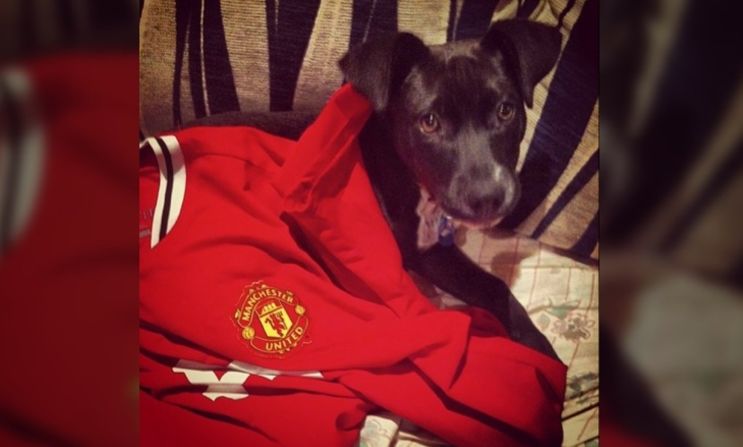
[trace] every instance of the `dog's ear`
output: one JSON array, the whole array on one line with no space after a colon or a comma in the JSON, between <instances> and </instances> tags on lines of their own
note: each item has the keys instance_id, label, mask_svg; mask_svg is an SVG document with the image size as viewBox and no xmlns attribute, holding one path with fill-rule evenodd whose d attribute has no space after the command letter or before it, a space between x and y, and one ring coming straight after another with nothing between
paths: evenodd
<instances>
[{"instance_id":1,"label":"dog's ear","mask_svg":"<svg viewBox=\"0 0 743 447\"><path fill-rule=\"evenodd\" d=\"M557 28L521 19L513 19L493 23L489 30L480 42L480 47L487 52L494 52L500 50L508 63L512 66L518 78L518 82L524 101L530 109L533 104L533 92L536 85L542 78L548 74L556 62L560 52L561 40L561 34Z\"/></svg>"},{"instance_id":2,"label":"dog's ear","mask_svg":"<svg viewBox=\"0 0 743 447\"><path fill-rule=\"evenodd\" d=\"M376 111L382 111L387 107L390 97L397 94L401 85L413 67L427 58L430 54L428 47L417 37L409 33L398 33L392 35L368 40L362 44L351 49L338 63L344 74L346 80L367 97L372 103Z\"/></svg>"}]
</instances>

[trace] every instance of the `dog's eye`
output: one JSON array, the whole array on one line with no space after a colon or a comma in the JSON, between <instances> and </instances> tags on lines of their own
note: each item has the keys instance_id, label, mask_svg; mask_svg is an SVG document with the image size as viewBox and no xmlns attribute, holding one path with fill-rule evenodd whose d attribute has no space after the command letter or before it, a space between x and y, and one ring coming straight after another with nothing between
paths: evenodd
<instances>
[{"instance_id":1,"label":"dog's eye","mask_svg":"<svg viewBox=\"0 0 743 447\"><path fill-rule=\"evenodd\" d=\"M427 113L422 116L419 120L419 126L422 132L427 133L431 133L435 132L439 129L440 125L438 119L434 113Z\"/></svg>"},{"instance_id":2,"label":"dog's eye","mask_svg":"<svg viewBox=\"0 0 743 447\"><path fill-rule=\"evenodd\" d=\"M498 118L504 121L510 120L514 115L515 110L514 105L508 102L503 102L498 105L497 110Z\"/></svg>"}]
</instances>

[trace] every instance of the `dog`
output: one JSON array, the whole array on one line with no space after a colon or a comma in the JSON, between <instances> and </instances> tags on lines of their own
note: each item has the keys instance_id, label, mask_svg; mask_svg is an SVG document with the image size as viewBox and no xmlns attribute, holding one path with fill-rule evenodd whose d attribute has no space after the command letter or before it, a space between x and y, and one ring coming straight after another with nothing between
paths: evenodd
<instances>
[{"instance_id":1,"label":"dog","mask_svg":"<svg viewBox=\"0 0 743 447\"><path fill-rule=\"evenodd\" d=\"M400 33L369 40L349 50L338 63L347 81L373 104L374 111L359 138L363 159L376 195L401 251L405 267L466 303L489 310L503 323L512 339L557 359L550 343L534 325L523 307L513 296L507 284L481 269L451 243L451 232L456 223L476 228L490 228L512 210L519 199L520 185L515 169L526 126L525 106L532 107L534 86L555 66L560 51L561 35L556 28L526 20L515 19L495 22L481 39L454 42L429 47L411 33Z\"/></svg>"}]
</instances>

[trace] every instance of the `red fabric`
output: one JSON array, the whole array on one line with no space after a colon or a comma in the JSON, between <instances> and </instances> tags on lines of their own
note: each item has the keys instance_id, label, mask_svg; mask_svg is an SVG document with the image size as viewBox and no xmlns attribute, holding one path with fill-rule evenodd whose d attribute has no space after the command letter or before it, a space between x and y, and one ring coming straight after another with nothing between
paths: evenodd
<instances>
[{"instance_id":1,"label":"red fabric","mask_svg":"<svg viewBox=\"0 0 743 447\"><path fill-rule=\"evenodd\" d=\"M37 194L31 196L29 218L0 257L0 353L5 360L1 372L0 409L25 427L18 436L49 438L44 444L129 445L136 441L136 332L131 329L137 320L137 253L130 236L137 207L136 178L137 161L130 148L136 139L137 117L137 53L101 54L73 53L42 57L16 66L29 85L28 95L17 97L21 125L0 131L4 138L13 130L25 135L37 125L40 131L40 158L23 162L40 166Z\"/></svg>"},{"instance_id":2,"label":"red fabric","mask_svg":"<svg viewBox=\"0 0 743 447\"><path fill-rule=\"evenodd\" d=\"M259 432L280 445L305 445L308 432L316 437L312 445L354 445L366 413L378 407L393 411L456 445L560 444L561 436L560 416L565 383L565 366L505 338L501 324L480 312L440 311L431 305L404 271L398 249L378 206L362 164L356 139L371 111L369 103L347 85L335 94L318 118L296 143L249 128L194 128L175 133L185 158L187 177L183 207L171 231L151 249L148 237L140 238L141 344L141 385L146 392L162 401L231 421L243 430ZM203 394L205 385L193 386L172 368L182 359L234 370L234 363L283 371L319 371L323 378L276 375L270 380L252 374L243 382L248 397L208 399ZM302 326L297 344L284 354L261 352L258 337L245 339L244 329L266 338L273 327L287 328L286 334ZM153 155L143 155L140 180L141 208L150 210L160 185ZM293 294L289 301L259 301L255 308L245 307L244 289L256 281ZM278 307L286 315L260 325L261 312ZM155 404L142 408L142 419L161 417ZM236 322L241 312L252 315L249 328Z\"/></svg>"}]
</instances>

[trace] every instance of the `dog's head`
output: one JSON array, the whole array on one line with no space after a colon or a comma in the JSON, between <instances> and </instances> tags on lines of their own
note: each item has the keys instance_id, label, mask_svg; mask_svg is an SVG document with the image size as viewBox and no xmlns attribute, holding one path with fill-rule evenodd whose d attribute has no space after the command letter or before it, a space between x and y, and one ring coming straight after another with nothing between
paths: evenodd
<instances>
[{"instance_id":1,"label":"dog's head","mask_svg":"<svg viewBox=\"0 0 743 447\"><path fill-rule=\"evenodd\" d=\"M554 28L523 20L495 22L480 41L464 41L429 47L412 34L402 33L366 42L350 51L338 62L348 81L369 98L378 114L388 127L397 153L415 176L417 181L451 217L479 226L488 226L511 211L519 197L520 186L515 172L520 142L524 135L526 123L524 104L532 107L534 86L553 68L559 53L560 33Z\"/></svg>"}]
</instances>

